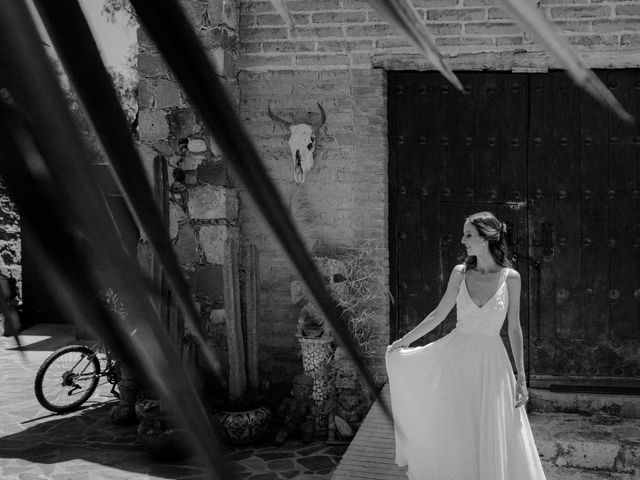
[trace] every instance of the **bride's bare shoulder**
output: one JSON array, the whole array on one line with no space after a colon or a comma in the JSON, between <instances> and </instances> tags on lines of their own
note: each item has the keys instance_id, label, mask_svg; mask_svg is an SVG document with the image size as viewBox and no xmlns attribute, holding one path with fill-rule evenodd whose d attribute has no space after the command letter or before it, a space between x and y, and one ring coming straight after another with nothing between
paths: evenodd
<instances>
[{"instance_id":1,"label":"bride's bare shoulder","mask_svg":"<svg viewBox=\"0 0 640 480\"><path fill-rule=\"evenodd\" d=\"M520 282L521 277L518 271L512 268L508 268L507 270L506 279L509 282Z\"/></svg>"}]
</instances>

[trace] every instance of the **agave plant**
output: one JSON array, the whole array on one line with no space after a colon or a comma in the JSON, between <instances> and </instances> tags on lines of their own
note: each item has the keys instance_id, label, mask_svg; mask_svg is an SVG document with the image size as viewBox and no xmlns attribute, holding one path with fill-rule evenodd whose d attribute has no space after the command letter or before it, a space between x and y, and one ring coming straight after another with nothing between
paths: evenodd
<instances>
[{"instance_id":1,"label":"agave plant","mask_svg":"<svg viewBox=\"0 0 640 480\"><path fill-rule=\"evenodd\" d=\"M34 238L32 254L60 309L67 315L84 322L105 340L112 350L152 384L169 405L188 432L211 477L225 478L221 449L207 412L196 392L189 373L183 370L178 351L158 318L157 293L125 249L100 189L96 187L87 155L55 73L41 43L31 12L23 1L1 1L0 6L0 132L0 173L21 214L23 228ZM229 167L253 200L253 206L263 217L330 324L335 336L373 389L373 382L343 321L342 310L326 290L321 277L235 109L177 0L130 0L140 22L146 28L220 148ZM191 331L219 382L224 382L216 356L207 345L188 288L170 244L117 96L77 0L60 2L36 0L36 6L110 162L112 172L132 212L158 256ZM563 62L572 78L622 118L630 117L529 0L498 0L522 26L532 31ZM460 85L437 49L409 0L370 0L370 4L401 30L454 85ZM108 313L100 294L107 284L131 300L127 326ZM285 0L271 0L291 28L296 28Z\"/></svg>"}]
</instances>

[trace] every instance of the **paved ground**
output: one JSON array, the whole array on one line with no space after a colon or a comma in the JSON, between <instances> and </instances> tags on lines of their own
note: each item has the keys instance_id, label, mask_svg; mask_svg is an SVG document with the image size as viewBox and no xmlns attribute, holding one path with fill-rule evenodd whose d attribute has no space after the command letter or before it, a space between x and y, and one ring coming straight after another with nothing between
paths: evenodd
<instances>
[{"instance_id":1,"label":"paved ground","mask_svg":"<svg viewBox=\"0 0 640 480\"><path fill-rule=\"evenodd\" d=\"M40 407L33 394L33 380L39 364L54 350L60 346L75 342L72 329L58 326L40 325L27 330L21 338L27 347L25 353L18 352L12 339L0 337L0 475L3 480L113 480L204 479L202 471L195 462L169 463L155 460L144 451L136 438L135 427L114 426L109 420L108 411L116 402L109 394L109 385L102 385L82 411L66 415L55 415ZM295 441L288 442L282 447L273 447L266 441L259 445L229 449L227 456L234 479L271 480L294 478L328 480L344 452L345 447L327 447L321 440L308 445Z\"/></svg>"}]
</instances>

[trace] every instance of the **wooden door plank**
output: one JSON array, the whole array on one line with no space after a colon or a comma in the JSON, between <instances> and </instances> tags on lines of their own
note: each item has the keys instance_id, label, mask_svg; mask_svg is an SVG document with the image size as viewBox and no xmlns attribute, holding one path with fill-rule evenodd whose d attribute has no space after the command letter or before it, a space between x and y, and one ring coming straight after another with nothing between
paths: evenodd
<instances>
[{"instance_id":1,"label":"wooden door plank","mask_svg":"<svg viewBox=\"0 0 640 480\"><path fill-rule=\"evenodd\" d=\"M556 212L555 224L556 238L555 246L556 294L556 338L573 339L581 329L580 248L580 197L580 135L578 118L580 110L579 103L579 89L574 86L570 78L563 72L551 73L553 84L553 100L554 158L556 166L556 186L555 190Z\"/></svg>"},{"instance_id":2,"label":"wooden door plank","mask_svg":"<svg viewBox=\"0 0 640 480\"><path fill-rule=\"evenodd\" d=\"M499 112L496 120L500 123L499 149L501 198L502 202L524 202L526 197L526 181L527 165L526 148L528 105L527 97L528 93L528 76L521 74L510 74L505 76L501 86L500 104L496 106L495 112Z\"/></svg>"},{"instance_id":3,"label":"wooden door plank","mask_svg":"<svg viewBox=\"0 0 640 480\"><path fill-rule=\"evenodd\" d=\"M474 212L474 205L470 202L441 202L440 207L441 231L442 242L440 254L441 270L441 275L443 286L448 280L451 272L456 265L464 261L465 255L460 243L465 218ZM440 335L443 336L450 332L455 327L457 320L457 310L454 308L440 326Z\"/></svg>"},{"instance_id":4,"label":"wooden door plank","mask_svg":"<svg viewBox=\"0 0 640 480\"><path fill-rule=\"evenodd\" d=\"M638 252L633 246L636 235L637 223L637 201L634 197L634 192L637 188L636 146L633 139L636 135L634 127L621 121L613 115L609 115L609 207L610 229L609 249L610 253L610 290L609 294L610 316L610 330L619 338L638 338L638 312L634 293L637 288L638 268ZM634 75L631 71L608 71L608 84L612 92L623 105L635 105Z\"/></svg>"},{"instance_id":5,"label":"wooden door plank","mask_svg":"<svg viewBox=\"0 0 640 480\"><path fill-rule=\"evenodd\" d=\"M440 264L438 250L440 243L440 221L438 204L439 200L440 174L442 170L442 160L437 153L442 125L442 118L435 112L441 112L437 106L439 98L434 91L441 83L436 73L421 74L418 88L421 131L420 139L421 181L422 186L420 193L422 224L421 241L422 269L422 318L426 317L438 304L440 297ZM427 342L437 339L438 329L422 341Z\"/></svg>"},{"instance_id":6,"label":"wooden door plank","mask_svg":"<svg viewBox=\"0 0 640 480\"><path fill-rule=\"evenodd\" d=\"M474 194L474 153L472 139L474 124L473 106L474 102L472 94L463 94L451 86L441 75L438 77L440 85L438 89L443 103L443 111L444 117L440 120L446 127L440 138L442 152L446 159L446 175L445 186L448 190L449 197L442 200L472 201ZM476 74L462 73L457 76L467 91L471 92Z\"/></svg>"},{"instance_id":7,"label":"wooden door plank","mask_svg":"<svg viewBox=\"0 0 640 480\"><path fill-rule=\"evenodd\" d=\"M398 295L399 335L404 335L422 319L422 262L420 245L421 241L420 237L422 229L420 210L421 171L420 158L420 131L419 112L415 105L418 94L418 75L414 73L404 73L397 76L395 99L397 114L396 118L398 174L398 266L400 274Z\"/></svg>"},{"instance_id":8,"label":"wooden door plank","mask_svg":"<svg viewBox=\"0 0 640 480\"><path fill-rule=\"evenodd\" d=\"M499 152L496 147L499 136L500 123L496 119L496 112L500 112L499 95L500 81L498 75L476 74L472 92L474 103L475 133L473 137L475 181L477 187L474 198L477 202L496 202L500 193L500 169Z\"/></svg>"},{"instance_id":9,"label":"wooden door plank","mask_svg":"<svg viewBox=\"0 0 640 480\"><path fill-rule=\"evenodd\" d=\"M437 158L436 167L438 174L438 194L439 232L437 250L433 252L438 260L438 299L444 295L447 286L450 271L448 265L444 266L443 258L447 256L455 238L448 228L445 228L448 223L447 216L443 217L442 204L448 202L453 198L452 191L453 186L449 184L448 172L452 162L451 125L449 118L460 114L449 110L451 88L443 89L447 82L440 76L433 72L432 89L432 102L433 114L437 120L433 125L434 138L430 143L431 150ZM427 336L427 341L431 341L444 335L450 331L455 318L455 313L451 312L446 320L442 323Z\"/></svg>"},{"instance_id":10,"label":"wooden door plank","mask_svg":"<svg viewBox=\"0 0 640 480\"><path fill-rule=\"evenodd\" d=\"M523 74L505 74L501 89L502 93L499 112L500 132L499 145L501 201L509 204L499 218L508 224L508 238L511 242L510 249L517 256L520 247L526 252L526 235L520 235L524 242L519 246L519 231L526 232L526 223L519 225L518 219L520 210L526 212L527 184L527 132L529 109L528 101L529 85L528 76ZM524 342L525 365L528 365L528 273L525 253L523 263L513 266L519 269L521 275L520 318ZM507 331L508 326L506 321L502 330L503 338L507 339L509 355L511 355Z\"/></svg>"},{"instance_id":11,"label":"wooden door plank","mask_svg":"<svg viewBox=\"0 0 640 480\"><path fill-rule=\"evenodd\" d=\"M537 344L532 346L532 369L545 368L547 355L538 339L554 337L555 328L555 280L551 232L546 226L555 221L554 183L555 167L552 156L553 136L550 119L552 118L552 83L549 74L531 74L530 79L530 119L528 149L528 188L529 196L528 223L529 246L528 255L531 260L529 264L529 312L531 341Z\"/></svg>"},{"instance_id":12,"label":"wooden door plank","mask_svg":"<svg viewBox=\"0 0 640 480\"><path fill-rule=\"evenodd\" d=\"M582 180L581 211L581 271L582 311L586 313L582 316L581 329L575 332L588 339L596 339L605 334L608 328L609 307L607 298L609 287L609 249L608 244L609 230L608 187L608 164L606 160L608 152L608 118L607 111L589 95L584 92L581 96L580 113L581 137L581 176ZM601 79L606 82L605 74L600 73Z\"/></svg>"}]
</instances>

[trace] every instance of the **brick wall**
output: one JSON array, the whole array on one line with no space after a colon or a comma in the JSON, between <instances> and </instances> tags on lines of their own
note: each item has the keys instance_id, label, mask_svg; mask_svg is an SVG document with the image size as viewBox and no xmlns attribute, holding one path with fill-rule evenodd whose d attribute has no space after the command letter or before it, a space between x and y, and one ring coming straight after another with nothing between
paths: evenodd
<instances>
[{"instance_id":1,"label":"brick wall","mask_svg":"<svg viewBox=\"0 0 640 480\"><path fill-rule=\"evenodd\" d=\"M405 40L362 0L288 0L299 31L294 37L288 30L268 0L240 0L240 57L238 61L240 94L240 112L311 251L317 254L334 254L367 238L387 243L387 162L388 158L385 69L426 69L431 68ZM557 66L539 46L491 0L413 0L424 21L455 69L502 69ZM595 67L640 66L639 44L640 8L637 2L584 0L540 0L539 7L567 36ZM262 294L261 331L263 363L272 374L296 368L298 349L294 335L298 308L290 304L289 285L295 275L251 209L243 209L240 220L242 233L258 240L262 250ZM316 102L321 102L327 113L327 123L318 139L316 163L303 184L295 184L286 133L267 116L268 102L279 115L298 120L317 119ZM384 375L382 361L384 344L388 341L388 304L377 323L381 340L377 365L379 374Z\"/></svg>"},{"instance_id":2,"label":"brick wall","mask_svg":"<svg viewBox=\"0 0 640 480\"><path fill-rule=\"evenodd\" d=\"M371 68L371 55L414 53L414 49L363 0L292 0L288 2L299 27L297 37L292 36L269 2L264 0L242 0L240 22L241 54L239 68L247 70L290 70ZM443 54L455 56L469 52L540 51L539 46L492 0L412 0ZM539 0L540 10L565 33L570 42L582 51L635 49L640 45L640 6L637 2L586 0Z\"/></svg>"},{"instance_id":3,"label":"brick wall","mask_svg":"<svg viewBox=\"0 0 640 480\"><path fill-rule=\"evenodd\" d=\"M271 176L278 186L284 201L312 253L319 256L337 257L350 247L358 246L368 239L376 240L386 250L387 151L386 132L385 75L379 70L314 70L308 71L244 72L240 74L241 117L245 119ZM261 250L261 275L262 281L261 304L261 355L268 374L290 370L300 365L297 342L295 335L297 318L300 307L291 304L290 283L297 278L251 208L243 208L241 215L242 234L258 240ZM267 114L268 101L277 115L296 121L319 121L318 102L326 110L327 122L318 135L314 168L306 175L305 183L293 183L293 162L287 142L289 133L271 120ZM388 339L388 307L385 303L378 332L385 346Z\"/></svg>"}]
</instances>

